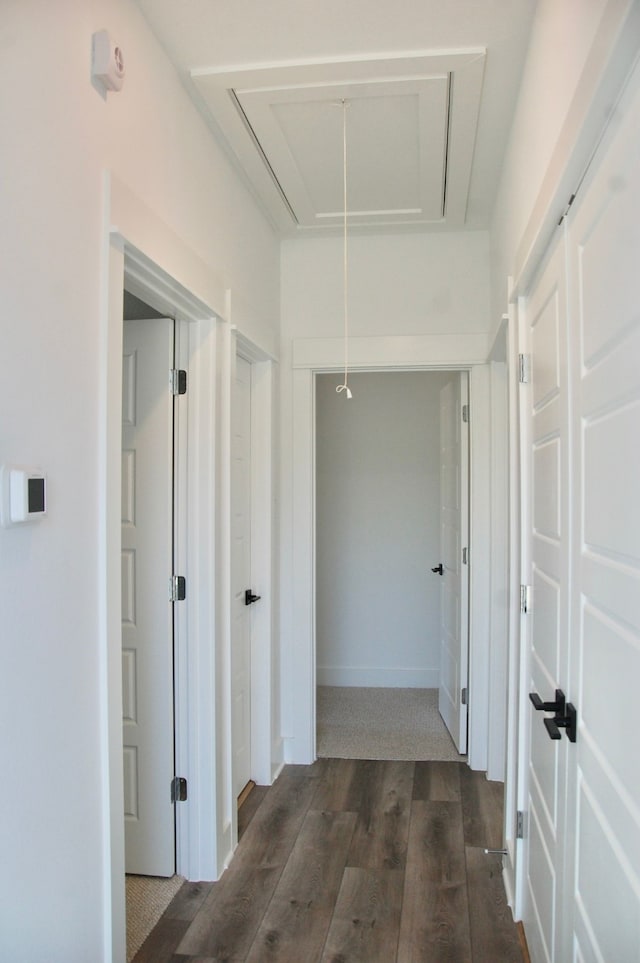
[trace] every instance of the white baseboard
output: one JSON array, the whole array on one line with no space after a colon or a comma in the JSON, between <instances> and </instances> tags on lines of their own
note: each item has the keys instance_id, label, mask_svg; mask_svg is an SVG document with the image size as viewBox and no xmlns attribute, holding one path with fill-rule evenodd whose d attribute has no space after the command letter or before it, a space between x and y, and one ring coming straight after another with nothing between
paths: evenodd
<instances>
[{"instance_id":1,"label":"white baseboard","mask_svg":"<svg viewBox=\"0 0 640 963\"><path fill-rule=\"evenodd\" d=\"M316 673L317 684L323 686L379 687L398 688L439 688L439 669L368 667L318 666Z\"/></svg>"}]
</instances>

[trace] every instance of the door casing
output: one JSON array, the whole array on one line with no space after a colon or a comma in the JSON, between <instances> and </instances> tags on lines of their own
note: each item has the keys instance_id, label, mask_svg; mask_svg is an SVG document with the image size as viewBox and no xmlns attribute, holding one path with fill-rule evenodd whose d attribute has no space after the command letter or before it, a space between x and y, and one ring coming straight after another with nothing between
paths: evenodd
<instances>
[{"instance_id":1,"label":"door casing","mask_svg":"<svg viewBox=\"0 0 640 963\"><path fill-rule=\"evenodd\" d=\"M226 475L230 421L230 368L236 341L244 340L259 372L255 419L262 432L255 465L258 552L255 560L266 597L272 593L273 357L234 331L228 322L230 295L214 273L159 218L109 172L104 173L104 286L101 317L99 444L99 597L98 628L101 674L101 770L104 802L102 828L104 879L103 888L104 958L121 963L126 959L122 746L122 687L120 641L121 604L120 567L122 304L124 287L164 315L176 317L180 323L177 364L189 370L188 404L180 406L176 430L186 442L177 469L176 489L177 523L181 536L176 547L176 566L189 576L187 598L176 616L176 630L190 645L181 645L176 664L176 763L178 775L190 759L198 759L197 770L192 770L188 800L177 809L178 871L191 879L218 879L235 846L235 806L229 781L230 725L224 695L228 690L229 613L227 584L229 490ZM272 630L270 601L259 633L268 696L259 701L256 725L260 732L255 751L261 754L261 770L272 774L278 765L278 746L271 737Z\"/></svg>"},{"instance_id":2,"label":"door casing","mask_svg":"<svg viewBox=\"0 0 640 963\"><path fill-rule=\"evenodd\" d=\"M487 566L483 562L489 554L490 522L489 514L490 464L489 373L486 338L471 336L461 339L449 336L430 335L410 339L402 338L359 338L352 348L350 367L355 371L391 371L468 370L470 379L470 461L471 465L470 588L470 713L468 757L471 768L485 770L487 763L489 675L491 670L489 640L490 582ZM283 574L292 599L291 626L283 626L285 674L291 681L288 704L284 705L288 736L284 743L286 762L309 764L316 759L315 728L315 506L314 483L315 439L315 374L341 370L343 351L341 339L306 339L294 343L292 408L293 416L293 502L291 571Z\"/></svg>"}]
</instances>

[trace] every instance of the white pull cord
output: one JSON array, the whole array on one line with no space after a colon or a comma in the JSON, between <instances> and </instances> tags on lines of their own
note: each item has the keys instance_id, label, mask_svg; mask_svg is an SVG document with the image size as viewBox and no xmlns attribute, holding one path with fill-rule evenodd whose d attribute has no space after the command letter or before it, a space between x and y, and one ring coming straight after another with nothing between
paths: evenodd
<instances>
[{"instance_id":1,"label":"white pull cord","mask_svg":"<svg viewBox=\"0 0 640 963\"><path fill-rule=\"evenodd\" d=\"M343 293L344 339L344 383L336 387L336 393L345 392L347 399L352 399L352 393L348 385L348 246L347 223L347 133L346 118L347 102L343 98L342 102L343 112Z\"/></svg>"}]
</instances>

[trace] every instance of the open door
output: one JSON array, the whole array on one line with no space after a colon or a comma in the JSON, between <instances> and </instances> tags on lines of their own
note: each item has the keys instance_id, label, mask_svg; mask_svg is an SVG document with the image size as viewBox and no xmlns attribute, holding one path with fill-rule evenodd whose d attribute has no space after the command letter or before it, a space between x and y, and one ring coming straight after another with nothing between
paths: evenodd
<instances>
[{"instance_id":1,"label":"open door","mask_svg":"<svg viewBox=\"0 0 640 963\"><path fill-rule=\"evenodd\" d=\"M171 877L175 871L175 821L171 793L174 770L173 616L169 591L172 568L173 534L173 400L169 386L169 372L173 368L174 322L170 319L125 321L124 330L122 458L122 612L123 734L125 813L125 865L127 873Z\"/></svg>"},{"instance_id":2,"label":"open door","mask_svg":"<svg viewBox=\"0 0 640 963\"><path fill-rule=\"evenodd\" d=\"M467 752L468 633L469 582L468 577L468 544L469 516L468 479L469 475L468 452L468 377L466 372L455 373L440 393L440 527L441 561L434 571L441 579L440 664L439 711L460 753Z\"/></svg>"}]
</instances>

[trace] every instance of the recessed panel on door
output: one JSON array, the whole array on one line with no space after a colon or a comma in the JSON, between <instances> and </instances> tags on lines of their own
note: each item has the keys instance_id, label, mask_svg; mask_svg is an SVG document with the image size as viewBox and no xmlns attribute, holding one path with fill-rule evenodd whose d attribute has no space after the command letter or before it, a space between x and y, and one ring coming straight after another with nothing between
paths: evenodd
<instances>
[{"instance_id":1,"label":"recessed panel on door","mask_svg":"<svg viewBox=\"0 0 640 963\"><path fill-rule=\"evenodd\" d=\"M168 591L172 568L173 521L173 399L169 390L169 373L173 365L173 320L165 319L124 322L122 494L122 619L123 737L125 793L125 857L127 873L167 877L175 872L175 829L171 787L174 771L173 692L173 613Z\"/></svg>"}]
</instances>

